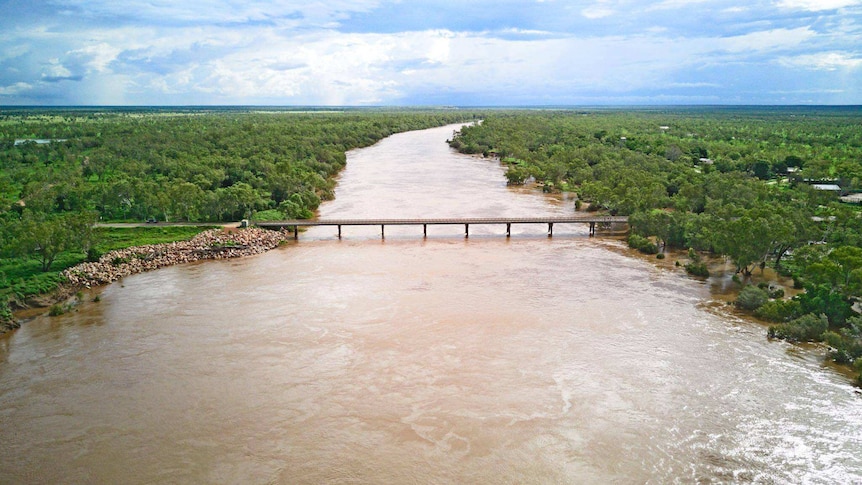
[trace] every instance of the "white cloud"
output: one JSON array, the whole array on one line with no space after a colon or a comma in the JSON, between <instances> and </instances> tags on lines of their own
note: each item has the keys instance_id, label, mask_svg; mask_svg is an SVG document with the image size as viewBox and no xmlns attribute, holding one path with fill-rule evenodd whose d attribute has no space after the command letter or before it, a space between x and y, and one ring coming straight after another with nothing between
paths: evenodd
<instances>
[{"instance_id":1,"label":"white cloud","mask_svg":"<svg viewBox=\"0 0 862 485\"><path fill-rule=\"evenodd\" d=\"M269 22L283 24L297 23L301 21L306 25L322 26L332 21L344 18L347 13L366 12L380 5L380 0L328 0L324 2L315 2L291 0L248 0L244 1L228 0L125 0L121 2L114 0L55 0L55 4L61 9L65 8L72 12L77 11L88 17L131 17L138 20L155 21L159 23L188 23L205 24L256 22Z\"/></svg>"},{"instance_id":2,"label":"white cloud","mask_svg":"<svg viewBox=\"0 0 862 485\"><path fill-rule=\"evenodd\" d=\"M842 94L846 92L845 90L841 89L802 89L798 90L781 90L769 91L774 94L787 95L796 95L803 94L807 95L814 94L828 94L832 95L837 94Z\"/></svg>"},{"instance_id":3,"label":"white cloud","mask_svg":"<svg viewBox=\"0 0 862 485\"><path fill-rule=\"evenodd\" d=\"M665 0L650 6L645 9L645 11L668 10L673 9L677 9L686 7L690 7L694 5L703 3L710 0Z\"/></svg>"},{"instance_id":4,"label":"white cloud","mask_svg":"<svg viewBox=\"0 0 862 485\"><path fill-rule=\"evenodd\" d=\"M19 82L9 86L0 87L0 96L12 96L19 95L28 91L32 89L33 85L23 82Z\"/></svg>"},{"instance_id":5,"label":"white cloud","mask_svg":"<svg viewBox=\"0 0 862 485\"><path fill-rule=\"evenodd\" d=\"M526 29L510 28L506 28L495 32L502 34L510 35L533 36L546 36L555 35L554 32L544 30Z\"/></svg>"},{"instance_id":6,"label":"white cloud","mask_svg":"<svg viewBox=\"0 0 862 485\"><path fill-rule=\"evenodd\" d=\"M788 67L798 67L813 70L835 71L841 69L853 69L862 66L862 58L853 57L845 53L837 52L825 52L823 53L801 55L793 57L783 57L779 59L779 63Z\"/></svg>"},{"instance_id":7,"label":"white cloud","mask_svg":"<svg viewBox=\"0 0 862 485\"><path fill-rule=\"evenodd\" d=\"M838 9L862 4L862 0L778 0L775 5L782 8L798 10L819 11Z\"/></svg>"},{"instance_id":8,"label":"white cloud","mask_svg":"<svg viewBox=\"0 0 862 485\"><path fill-rule=\"evenodd\" d=\"M537 16L552 13L560 18L513 20L511 24L466 18L448 28L424 28L446 25L445 20L427 22L386 17L385 0L296 1L292 0L190 0L182 3L174 0L51 0L85 20L72 24L69 14L0 31L0 75L0 95L34 89L52 100L74 96L76 101L121 103L125 99L143 104L164 102L326 104L387 103L445 93L487 93L512 102L526 102L586 99L582 93L602 93L619 99L647 89L651 100L657 91L674 89L696 97L723 91L730 101L730 88L763 92L761 68L779 65L822 71L858 68L859 19L844 13L817 13L818 22L772 8L821 9L860 4L861 0L775 0L746 3L736 0L660 0L652 3L629 0L590 0L549 9L533 5ZM369 24L362 24L371 10L383 5ZM494 7L504 14L509 5L505 2ZM450 1L441 3L439 9L453 8Z\"/></svg>"},{"instance_id":9,"label":"white cloud","mask_svg":"<svg viewBox=\"0 0 862 485\"><path fill-rule=\"evenodd\" d=\"M668 84L668 87L679 88L701 88L705 87L710 88L719 88L723 86L717 83L709 82L674 82Z\"/></svg>"},{"instance_id":10,"label":"white cloud","mask_svg":"<svg viewBox=\"0 0 862 485\"><path fill-rule=\"evenodd\" d=\"M609 8L600 5L596 5L585 8L580 13L585 17L592 20L595 19L599 19L611 16L617 12Z\"/></svg>"},{"instance_id":11,"label":"white cloud","mask_svg":"<svg viewBox=\"0 0 862 485\"><path fill-rule=\"evenodd\" d=\"M96 44L92 44L79 49L72 50L68 53L73 56L79 56L87 58L86 64L89 69L96 72L103 72L107 71L109 64L115 60L122 51L120 48L105 42L101 42Z\"/></svg>"},{"instance_id":12,"label":"white cloud","mask_svg":"<svg viewBox=\"0 0 862 485\"><path fill-rule=\"evenodd\" d=\"M42 73L42 78L66 78L74 74L65 66L61 64L59 59L55 58L49 60L48 64L45 68Z\"/></svg>"},{"instance_id":13,"label":"white cloud","mask_svg":"<svg viewBox=\"0 0 862 485\"><path fill-rule=\"evenodd\" d=\"M747 34L717 39L717 45L731 52L738 53L743 53L747 51L771 51L784 49L798 46L815 37L816 33L806 26L794 29L776 29L763 31L753 32Z\"/></svg>"},{"instance_id":14,"label":"white cloud","mask_svg":"<svg viewBox=\"0 0 862 485\"><path fill-rule=\"evenodd\" d=\"M22 56L26 54L30 51L30 47L25 44L21 44L17 45L11 45L2 49L0 52L0 61L8 59L16 58Z\"/></svg>"}]
</instances>

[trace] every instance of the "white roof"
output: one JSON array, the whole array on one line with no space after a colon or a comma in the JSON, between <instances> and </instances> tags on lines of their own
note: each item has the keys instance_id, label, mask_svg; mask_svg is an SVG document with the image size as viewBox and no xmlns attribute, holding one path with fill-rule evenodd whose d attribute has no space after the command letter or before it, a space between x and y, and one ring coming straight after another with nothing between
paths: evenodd
<instances>
[{"instance_id":1,"label":"white roof","mask_svg":"<svg viewBox=\"0 0 862 485\"><path fill-rule=\"evenodd\" d=\"M839 185L835 184L812 184L812 187L817 190L830 191L840 191L841 189Z\"/></svg>"}]
</instances>

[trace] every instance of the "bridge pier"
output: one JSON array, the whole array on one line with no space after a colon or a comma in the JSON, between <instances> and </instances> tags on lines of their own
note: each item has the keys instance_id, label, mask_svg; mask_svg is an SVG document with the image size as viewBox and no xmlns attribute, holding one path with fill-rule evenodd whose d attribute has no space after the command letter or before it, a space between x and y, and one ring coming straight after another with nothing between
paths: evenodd
<instances>
[{"instance_id":1,"label":"bridge pier","mask_svg":"<svg viewBox=\"0 0 862 485\"><path fill-rule=\"evenodd\" d=\"M426 238L427 238L427 224L423 224L423 237Z\"/></svg>"},{"instance_id":2,"label":"bridge pier","mask_svg":"<svg viewBox=\"0 0 862 485\"><path fill-rule=\"evenodd\" d=\"M381 224L381 239L385 239L385 225Z\"/></svg>"},{"instance_id":3,"label":"bridge pier","mask_svg":"<svg viewBox=\"0 0 862 485\"><path fill-rule=\"evenodd\" d=\"M553 235L553 227L554 223L549 223L548 226L548 237L552 237Z\"/></svg>"},{"instance_id":4,"label":"bridge pier","mask_svg":"<svg viewBox=\"0 0 862 485\"><path fill-rule=\"evenodd\" d=\"M465 238L469 238L469 224L465 224Z\"/></svg>"},{"instance_id":5,"label":"bridge pier","mask_svg":"<svg viewBox=\"0 0 862 485\"><path fill-rule=\"evenodd\" d=\"M339 225L337 226L338 230L338 239L340 239L342 238L341 225Z\"/></svg>"},{"instance_id":6,"label":"bridge pier","mask_svg":"<svg viewBox=\"0 0 862 485\"><path fill-rule=\"evenodd\" d=\"M511 223L507 223L506 226L506 237L511 237Z\"/></svg>"},{"instance_id":7,"label":"bridge pier","mask_svg":"<svg viewBox=\"0 0 862 485\"><path fill-rule=\"evenodd\" d=\"M596 223L594 222L590 222L589 225L589 236L595 236L596 230Z\"/></svg>"},{"instance_id":8,"label":"bridge pier","mask_svg":"<svg viewBox=\"0 0 862 485\"><path fill-rule=\"evenodd\" d=\"M297 240L298 240L298 226L295 226L293 227L294 231L294 239Z\"/></svg>"}]
</instances>

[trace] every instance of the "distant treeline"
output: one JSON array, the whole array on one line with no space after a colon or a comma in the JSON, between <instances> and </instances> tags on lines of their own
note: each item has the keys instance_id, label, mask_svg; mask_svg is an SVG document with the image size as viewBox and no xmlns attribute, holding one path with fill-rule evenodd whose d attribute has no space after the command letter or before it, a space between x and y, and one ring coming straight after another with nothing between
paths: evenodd
<instances>
[{"instance_id":1,"label":"distant treeline","mask_svg":"<svg viewBox=\"0 0 862 485\"><path fill-rule=\"evenodd\" d=\"M695 276L708 274L697 250L725 256L734 262L742 280L768 265L795 278L797 286L807 291L793 299L783 299L783 292L766 282L743 289L738 305L773 323L769 335L794 340L826 340L832 348L831 356L839 362L854 363L862 373L862 318L851 309L862 296L862 222L858 204L841 203L839 196L862 191L862 111L858 108L773 108L657 109L640 110L526 111L488 114L480 125L466 127L449 143L462 152L498 156L508 167L506 176L513 185L534 179L548 191L561 190L578 193L577 207L630 216L632 230L631 245L646 252L663 252L664 247L691 248L686 269Z\"/></svg>"},{"instance_id":2,"label":"distant treeline","mask_svg":"<svg viewBox=\"0 0 862 485\"><path fill-rule=\"evenodd\" d=\"M336 113L315 113L190 110L181 113L138 109L133 111L70 112L52 111L0 116L0 207L19 216L26 209L43 213L63 213L73 211L95 211L102 220L143 220L150 217L171 221L234 221L267 209L279 211L287 217L310 217L322 199L332 198L333 176L344 166L346 150L367 146L393 133L473 119L471 114L458 111L367 111ZM18 142L29 139L66 141L42 144Z\"/></svg>"}]
</instances>

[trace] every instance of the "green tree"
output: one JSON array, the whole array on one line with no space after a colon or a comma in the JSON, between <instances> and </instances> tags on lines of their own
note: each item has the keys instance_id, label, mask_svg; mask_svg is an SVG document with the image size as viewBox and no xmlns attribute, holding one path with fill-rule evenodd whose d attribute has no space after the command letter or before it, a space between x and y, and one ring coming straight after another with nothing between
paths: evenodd
<instances>
[{"instance_id":1,"label":"green tree","mask_svg":"<svg viewBox=\"0 0 862 485\"><path fill-rule=\"evenodd\" d=\"M215 192L216 197L217 211L223 220L235 220L239 218L249 218L254 210L258 208L264 208L266 203L254 188L250 185L243 182L239 182L229 187L219 189Z\"/></svg>"},{"instance_id":2,"label":"green tree","mask_svg":"<svg viewBox=\"0 0 862 485\"><path fill-rule=\"evenodd\" d=\"M850 298L862 295L862 247L841 246L832 250L823 260L810 264L804 271L806 279L815 285L827 285L840 294L845 298Z\"/></svg>"},{"instance_id":3,"label":"green tree","mask_svg":"<svg viewBox=\"0 0 862 485\"><path fill-rule=\"evenodd\" d=\"M737 307L745 310L752 311L756 310L768 302L768 295L766 291L755 286L751 285L747 285L739 294L735 303Z\"/></svg>"},{"instance_id":4,"label":"green tree","mask_svg":"<svg viewBox=\"0 0 862 485\"><path fill-rule=\"evenodd\" d=\"M21 219L15 231L16 235L15 244L19 255L35 259L39 261L42 271L48 271L56 258L61 252L68 251L86 252L92 245L94 241L93 224L95 220L95 214L90 212L68 213L49 215L28 210L24 211Z\"/></svg>"},{"instance_id":5,"label":"green tree","mask_svg":"<svg viewBox=\"0 0 862 485\"><path fill-rule=\"evenodd\" d=\"M169 209L175 220L181 220L192 221L198 218L199 211L203 204L205 199L205 194L203 190L195 184L188 182L175 182L168 187L166 193Z\"/></svg>"}]
</instances>

